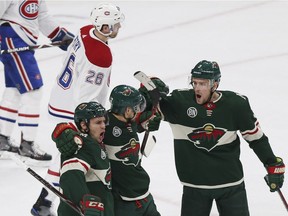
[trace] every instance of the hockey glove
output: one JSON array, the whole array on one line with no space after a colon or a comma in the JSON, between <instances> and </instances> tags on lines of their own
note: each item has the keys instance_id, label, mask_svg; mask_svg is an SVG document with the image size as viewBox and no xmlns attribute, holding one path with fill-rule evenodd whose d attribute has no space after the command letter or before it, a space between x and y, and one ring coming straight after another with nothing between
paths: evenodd
<instances>
[{"instance_id":1,"label":"hockey glove","mask_svg":"<svg viewBox=\"0 0 288 216\"><path fill-rule=\"evenodd\" d=\"M85 195L84 195L82 200L80 204L81 207L83 211L85 216L104 216L104 204L102 203L100 198L96 196L88 194L87 194Z\"/></svg>"},{"instance_id":2,"label":"hockey glove","mask_svg":"<svg viewBox=\"0 0 288 216\"><path fill-rule=\"evenodd\" d=\"M143 112L138 114L137 118L136 116L136 121L138 125L138 132L143 132L144 130L149 131L155 131L159 129L161 119L161 115L157 112L155 113L151 111L145 111Z\"/></svg>"},{"instance_id":3,"label":"hockey glove","mask_svg":"<svg viewBox=\"0 0 288 216\"><path fill-rule=\"evenodd\" d=\"M52 140L55 142L58 149L60 153L64 156L70 156L76 153L82 146L83 142L75 126L71 123L59 123L57 125L52 133Z\"/></svg>"},{"instance_id":4,"label":"hockey glove","mask_svg":"<svg viewBox=\"0 0 288 216\"><path fill-rule=\"evenodd\" d=\"M154 94L155 92L148 91L142 84L139 89L139 90L141 94L145 97L147 105L146 107L149 109L150 107L151 109L153 104L154 105L158 103L159 99L162 97L166 96L169 92L169 86L168 86L160 79L156 77L152 77L151 79L157 88L157 90L160 94L161 95L155 94Z\"/></svg>"},{"instance_id":5,"label":"hockey glove","mask_svg":"<svg viewBox=\"0 0 288 216\"><path fill-rule=\"evenodd\" d=\"M63 43L63 45L59 46L59 48L65 51L69 48L68 47L72 41L75 36L70 32L63 28L58 27L48 36L52 42L62 41Z\"/></svg>"},{"instance_id":6,"label":"hockey glove","mask_svg":"<svg viewBox=\"0 0 288 216\"><path fill-rule=\"evenodd\" d=\"M264 178L266 182L269 187L271 192L275 192L276 191L280 188L282 187L284 180L285 166L282 159L278 157L276 157L276 162L268 165L265 165L266 168L268 173Z\"/></svg>"},{"instance_id":7,"label":"hockey glove","mask_svg":"<svg viewBox=\"0 0 288 216\"><path fill-rule=\"evenodd\" d=\"M160 125L161 119L162 119L160 114L158 113L156 113L154 118L150 119L148 123L148 131L154 131L158 130Z\"/></svg>"}]
</instances>

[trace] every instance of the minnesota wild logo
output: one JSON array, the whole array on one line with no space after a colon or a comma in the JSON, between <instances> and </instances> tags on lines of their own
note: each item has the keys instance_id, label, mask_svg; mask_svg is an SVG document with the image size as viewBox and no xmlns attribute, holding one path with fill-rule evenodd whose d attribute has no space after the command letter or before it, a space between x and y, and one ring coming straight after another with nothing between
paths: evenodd
<instances>
[{"instance_id":1,"label":"minnesota wild logo","mask_svg":"<svg viewBox=\"0 0 288 216\"><path fill-rule=\"evenodd\" d=\"M111 168L109 168L106 173L105 179L105 183L106 183L108 188L111 189L112 188L111 185Z\"/></svg>"},{"instance_id":2,"label":"minnesota wild logo","mask_svg":"<svg viewBox=\"0 0 288 216\"><path fill-rule=\"evenodd\" d=\"M140 146L139 142L136 141L136 139L131 139L128 144L124 145L119 152L118 151L115 155L117 158L122 160L122 164L123 163L127 165L132 165L137 166L137 165L139 161L139 152Z\"/></svg>"},{"instance_id":3,"label":"minnesota wild logo","mask_svg":"<svg viewBox=\"0 0 288 216\"><path fill-rule=\"evenodd\" d=\"M208 152L212 150L217 144L220 138L224 135L227 130L222 128L217 128L212 124L206 124L202 127L194 129L191 133L188 134L188 138L192 141L197 148L199 148L207 150Z\"/></svg>"}]
</instances>

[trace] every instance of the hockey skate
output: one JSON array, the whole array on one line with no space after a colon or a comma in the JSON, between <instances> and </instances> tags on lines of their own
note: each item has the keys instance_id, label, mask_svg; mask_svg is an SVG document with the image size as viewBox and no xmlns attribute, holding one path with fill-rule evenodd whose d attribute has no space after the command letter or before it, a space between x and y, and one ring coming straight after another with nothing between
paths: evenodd
<instances>
[{"instance_id":1,"label":"hockey skate","mask_svg":"<svg viewBox=\"0 0 288 216\"><path fill-rule=\"evenodd\" d=\"M46 197L48 194L47 190L44 188L43 187L40 195L36 202L33 206L31 210L31 214L34 216L56 216L52 209L52 202L46 199Z\"/></svg>"},{"instance_id":2,"label":"hockey skate","mask_svg":"<svg viewBox=\"0 0 288 216\"><path fill-rule=\"evenodd\" d=\"M14 154L18 152L18 147L16 147L13 143L13 141L11 141L10 137L4 136L5 135L0 135L0 158L3 159L9 159L9 154Z\"/></svg>"},{"instance_id":3,"label":"hockey skate","mask_svg":"<svg viewBox=\"0 0 288 216\"><path fill-rule=\"evenodd\" d=\"M30 141L22 140L18 152L21 157L22 161L26 163L27 165L38 166L49 166L52 159L52 157L51 155L46 153L39 148L34 142Z\"/></svg>"}]
</instances>

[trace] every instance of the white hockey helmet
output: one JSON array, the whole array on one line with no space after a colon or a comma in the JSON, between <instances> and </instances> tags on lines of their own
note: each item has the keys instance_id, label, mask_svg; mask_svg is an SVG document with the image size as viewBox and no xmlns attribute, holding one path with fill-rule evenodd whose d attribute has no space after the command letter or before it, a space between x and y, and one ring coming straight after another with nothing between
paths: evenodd
<instances>
[{"instance_id":1,"label":"white hockey helmet","mask_svg":"<svg viewBox=\"0 0 288 216\"><path fill-rule=\"evenodd\" d=\"M101 3L95 8L91 11L90 18L92 22L92 23L98 31L102 34L106 36L109 36L113 31L113 29L114 25L123 21L124 21L125 17L123 13L121 12L119 7L114 5L110 3ZM110 33L106 34L101 33L101 29L103 25L108 25L110 30Z\"/></svg>"}]
</instances>

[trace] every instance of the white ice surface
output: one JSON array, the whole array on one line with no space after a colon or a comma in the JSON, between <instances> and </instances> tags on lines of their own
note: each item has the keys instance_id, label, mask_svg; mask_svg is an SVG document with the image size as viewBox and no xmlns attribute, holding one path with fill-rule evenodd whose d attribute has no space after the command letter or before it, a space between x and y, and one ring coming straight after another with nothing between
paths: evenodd
<instances>
[{"instance_id":1,"label":"white ice surface","mask_svg":"<svg viewBox=\"0 0 288 216\"><path fill-rule=\"evenodd\" d=\"M204 59L218 61L222 74L220 89L232 90L248 96L252 107L261 124L263 130L269 138L275 154L280 156L288 163L287 133L286 129L288 112L287 92L288 74L288 1L209 1L116 1L125 14L126 19L117 39L111 40L110 44L114 55L113 69L111 81L111 87L121 84L128 84L136 87L140 84L132 76L135 71L142 70L148 74L160 77L169 85L171 90L177 88L187 87L187 78L192 67L199 61ZM171 131L168 124L164 122L156 133L157 143L149 158L143 160L143 165L151 176L151 184L150 188L159 210L163 216L176 216L180 214L182 186L179 181L175 170L172 137ZM10 160L0 160L0 215L11 216L28 215L32 206L39 194L42 185L30 175ZM265 171L262 165L247 143L242 140L241 156L245 173L245 179L251 216L283 216L288 214L277 193L270 193L263 179ZM52 126L47 124L47 104L53 82L61 67L62 58L66 53L57 48L51 48L35 51L44 80L45 95L42 101L40 126L37 140L41 147L50 153L56 154L56 148L50 139L50 135ZM48 6L51 13L68 29L74 33L83 25L89 24L89 15L92 8L97 5L97 1L49 1ZM3 65L0 63L0 95L4 88ZM45 176L46 168L32 167L41 176ZM282 188L283 194L288 196L287 181ZM13 134L14 139L19 139L19 131L17 128ZM219 215L214 205L210 216ZM45 43L50 42L42 36L38 43Z\"/></svg>"}]
</instances>

